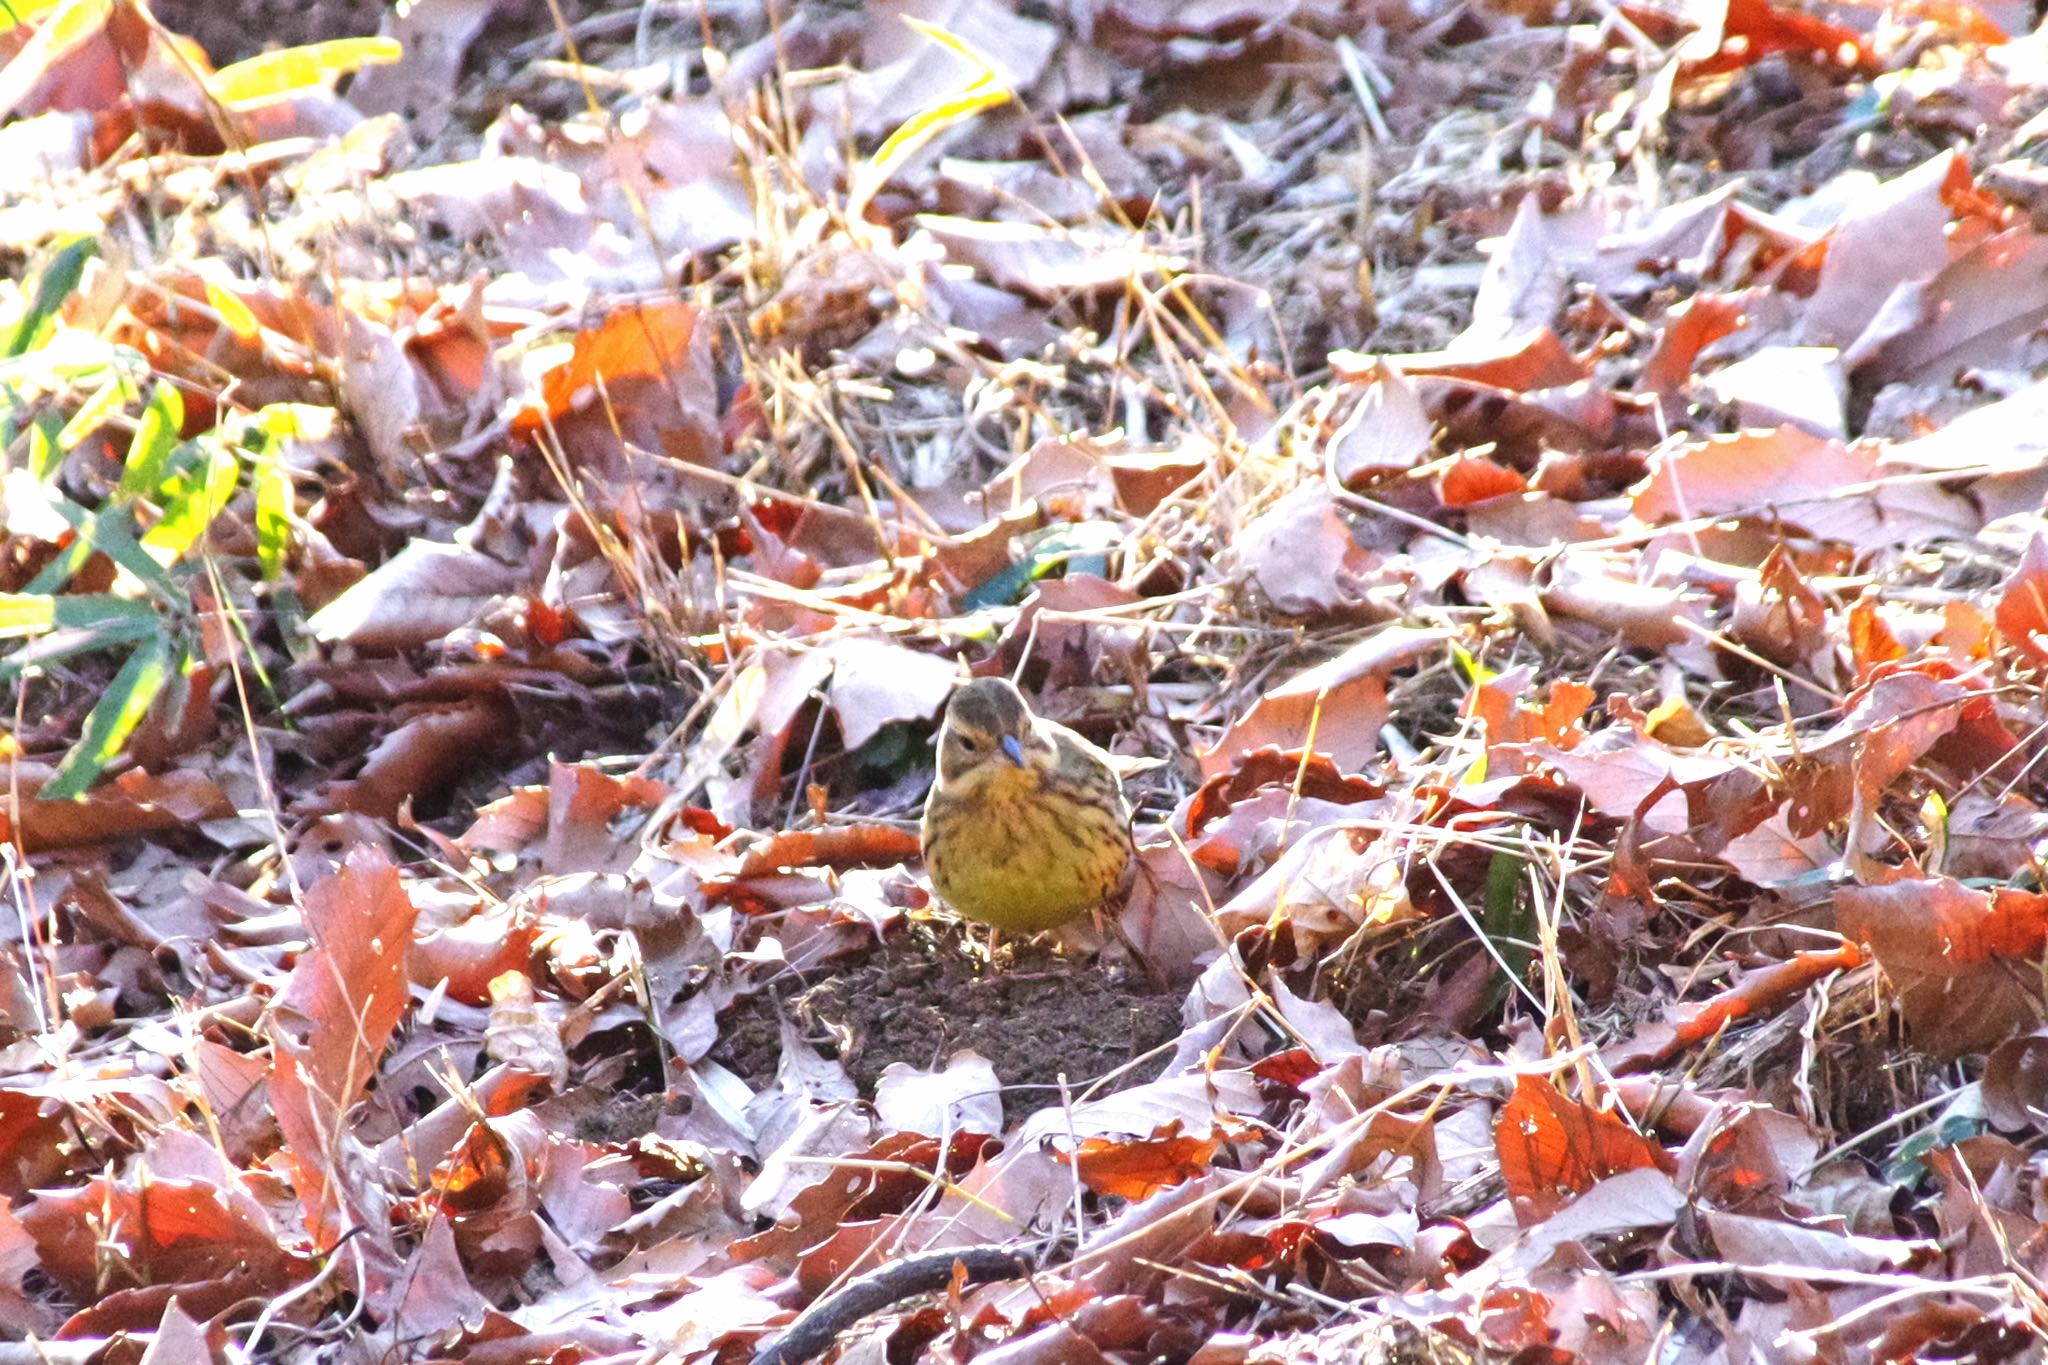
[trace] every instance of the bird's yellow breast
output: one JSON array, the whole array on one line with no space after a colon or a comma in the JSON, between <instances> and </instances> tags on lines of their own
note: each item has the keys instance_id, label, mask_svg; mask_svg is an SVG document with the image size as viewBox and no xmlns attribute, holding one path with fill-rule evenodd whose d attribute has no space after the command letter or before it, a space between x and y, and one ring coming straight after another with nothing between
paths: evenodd
<instances>
[{"instance_id":1,"label":"bird's yellow breast","mask_svg":"<svg viewBox=\"0 0 2048 1365\"><path fill-rule=\"evenodd\" d=\"M939 896L963 915L1007 932L1034 932L1056 927L1097 907L1120 886L1129 859L1129 842L1119 811L1080 797L1036 768L989 764L935 790L924 815L926 865Z\"/></svg>"}]
</instances>

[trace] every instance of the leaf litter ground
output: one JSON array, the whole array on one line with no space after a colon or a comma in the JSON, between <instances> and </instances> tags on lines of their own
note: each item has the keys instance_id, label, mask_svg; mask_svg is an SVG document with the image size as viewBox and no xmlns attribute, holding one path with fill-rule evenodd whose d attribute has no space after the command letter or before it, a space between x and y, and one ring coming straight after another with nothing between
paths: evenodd
<instances>
[{"instance_id":1,"label":"leaf litter ground","mask_svg":"<svg viewBox=\"0 0 2048 1365\"><path fill-rule=\"evenodd\" d=\"M365 45L384 8L123 4L29 7L4 43L4 550L11 928L0 931L0 1331L61 1360L748 1360L795 1347L851 1359L1258 1362L1367 1358L1718 1362L2026 1358L2048 1329L2044 1190L2048 497L2047 37L2017 5L1177 3L585 4L421 0ZM990 972L930 900L914 837L937 711L962 673L1005 673L1126 766L1144 875L1117 918L1135 948L1020 943Z\"/></svg>"}]
</instances>

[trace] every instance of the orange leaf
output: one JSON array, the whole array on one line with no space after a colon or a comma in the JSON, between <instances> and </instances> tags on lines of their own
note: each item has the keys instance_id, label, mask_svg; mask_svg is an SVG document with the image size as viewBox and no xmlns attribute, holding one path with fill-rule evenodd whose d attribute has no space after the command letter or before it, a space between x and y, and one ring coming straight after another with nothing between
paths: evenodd
<instances>
[{"instance_id":1,"label":"orange leaf","mask_svg":"<svg viewBox=\"0 0 2048 1365\"><path fill-rule=\"evenodd\" d=\"M864 824L781 832L763 840L748 851L734 877L734 881L793 867L818 866L885 866L918 856L921 847L917 832L888 825ZM706 885L706 894L716 894L711 886Z\"/></svg>"},{"instance_id":2,"label":"orange leaf","mask_svg":"<svg viewBox=\"0 0 2048 1365\"><path fill-rule=\"evenodd\" d=\"M2048 662L2048 597L2048 538L2038 534L2029 542L2021 562L2004 584L1995 609L1996 623L2006 642L2028 662L2038 667Z\"/></svg>"},{"instance_id":3,"label":"orange leaf","mask_svg":"<svg viewBox=\"0 0 2048 1365\"><path fill-rule=\"evenodd\" d=\"M1676 1165L1664 1149L1632 1129L1615 1114L1571 1100L1543 1077L1519 1075L1515 1094L1501 1112L1495 1128L1495 1139L1508 1192L1519 1222L1527 1226L1543 1221L1603 1179L1632 1170L1654 1167L1671 1173Z\"/></svg>"},{"instance_id":4,"label":"orange leaf","mask_svg":"<svg viewBox=\"0 0 2048 1365\"><path fill-rule=\"evenodd\" d=\"M611 313L596 327L577 335L569 361L547 375L542 384L542 403L548 417L559 421L595 386L633 378L662 380L683 368L685 356L698 324L697 311L683 300L667 301L623 308ZM540 414L530 409L515 419L514 430L525 435L541 427Z\"/></svg>"},{"instance_id":5,"label":"orange leaf","mask_svg":"<svg viewBox=\"0 0 2048 1365\"><path fill-rule=\"evenodd\" d=\"M1177 1120L1149 1139L1123 1140L1098 1137L1083 1140L1077 1154L1058 1154L1061 1160L1075 1168L1090 1191L1136 1201L1194 1178L1204 1172L1221 1142L1216 1138L1197 1138L1178 1135L1179 1124Z\"/></svg>"},{"instance_id":6,"label":"orange leaf","mask_svg":"<svg viewBox=\"0 0 2048 1365\"><path fill-rule=\"evenodd\" d=\"M432 1185L441 1208L452 1214L473 1213L495 1206L508 1193L513 1154L508 1144L487 1122L474 1122L462 1141L432 1173Z\"/></svg>"},{"instance_id":7,"label":"orange leaf","mask_svg":"<svg viewBox=\"0 0 2048 1365\"><path fill-rule=\"evenodd\" d=\"M1736 986L1699 1005L1678 1007L1670 1023L1653 1024L1641 1029L1633 1039L1602 1052L1609 1069L1617 1073L1640 1070L1660 1062L1687 1047L1711 1038L1735 1020L1761 1013L1805 990L1808 986L1830 974L1859 966L1865 960L1862 950L1852 943L1835 948L1802 952L1792 958L1746 975Z\"/></svg>"},{"instance_id":8,"label":"orange leaf","mask_svg":"<svg viewBox=\"0 0 2048 1365\"><path fill-rule=\"evenodd\" d=\"M1721 47L1712 57L1686 67L1687 75L1698 76L1741 70L1771 54L1785 52L1811 55L1832 60L1867 77L1876 75L1882 67L1855 30L1816 16L1777 7L1766 0L1728 0Z\"/></svg>"},{"instance_id":9,"label":"orange leaf","mask_svg":"<svg viewBox=\"0 0 2048 1365\"><path fill-rule=\"evenodd\" d=\"M1440 480L1439 496L1446 507L1468 507L1495 497L1521 494L1527 490L1527 481L1520 473L1483 456L1466 456L1455 461L1446 469Z\"/></svg>"}]
</instances>

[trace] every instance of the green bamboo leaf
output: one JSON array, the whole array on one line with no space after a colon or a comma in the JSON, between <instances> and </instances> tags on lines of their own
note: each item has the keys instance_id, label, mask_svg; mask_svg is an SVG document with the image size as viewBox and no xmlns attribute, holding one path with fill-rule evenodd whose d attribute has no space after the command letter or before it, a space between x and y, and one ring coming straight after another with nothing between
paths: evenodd
<instances>
[{"instance_id":1,"label":"green bamboo leaf","mask_svg":"<svg viewBox=\"0 0 2048 1365\"><path fill-rule=\"evenodd\" d=\"M274 444L254 456L252 483L255 498L254 521L261 572L265 581L275 581L281 573L290 536L290 519L294 506L293 488L289 474Z\"/></svg>"},{"instance_id":2,"label":"green bamboo leaf","mask_svg":"<svg viewBox=\"0 0 2048 1365\"><path fill-rule=\"evenodd\" d=\"M318 405L280 403L267 405L247 417L238 438L249 454L252 467L252 485L255 496L255 523L261 567L265 580L275 581L280 573L289 541L295 498L290 472L283 458L283 445L288 440L315 439L331 431L338 417L334 409Z\"/></svg>"},{"instance_id":3,"label":"green bamboo leaf","mask_svg":"<svg viewBox=\"0 0 2048 1365\"><path fill-rule=\"evenodd\" d=\"M65 453L56 441L62 423L54 411L44 411L38 415L29 432L28 470L38 482L46 481L55 475Z\"/></svg>"},{"instance_id":4,"label":"green bamboo leaf","mask_svg":"<svg viewBox=\"0 0 2048 1365\"><path fill-rule=\"evenodd\" d=\"M80 385L98 381L110 370L126 373L137 383L150 372L146 361L132 348L112 343L92 333L67 328L56 330L29 353L0 359L0 382L45 389L64 382Z\"/></svg>"},{"instance_id":5,"label":"green bamboo leaf","mask_svg":"<svg viewBox=\"0 0 2048 1365\"><path fill-rule=\"evenodd\" d=\"M10 357L22 356L35 348L47 325L80 283L86 264L98 252L97 239L89 234L79 234L64 242L43 267L33 300L16 325L12 335L0 353Z\"/></svg>"},{"instance_id":6,"label":"green bamboo leaf","mask_svg":"<svg viewBox=\"0 0 2048 1365\"><path fill-rule=\"evenodd\" d=\"M61 600L48 594L36 593L0 593L0 638L17 638L40 633L54 628L56 603Z\"/></svg>"},{"instance_id":7,"label":"green bamboo leaf","mask_svg":"<svg viewBox=\"0 0 2048 1365\"><path fill-rule=\"evenodd\" d=\"M86 720L82 736L61 763L52 780L39 791L41 800L77 799L82 796L116 756L170 678L175 648L169 635L160 634L139 646L128 658Z\"/></svg>"},{"instance_id":8,"label":"green bamboo leaf","mask_svg":"<svg viewBox=\"0 0 2048 1365\"><path fill-rule=\"evenodd\" d=\"M141 396L132 381L126 374L115 372L77 410L59 433L56 444L67 453L105 425L118 413Z\"/></svg>"},{"instance_id":9,"label":"green bamboo leaf","mask_svg":"<svg viewBox=\"0 0 2048 1365\"><path fill-rule=\"evenodd\" d=\"M18 638L61 628L69 629L154 632L162 627L162 617L147 603L111 594L85 594L54 596L49 594L0 592L0 638Z\"/></svg>"},{"instance_id":10,"label":"green bamboo leaf","mask_svg":"<svg viewBox=\"0 0 2048 1365\"><path fill-rule=\"evenodd\" d=\"M76 539L35 577L26 590L32 593L57 593L70 581L94 551L102 552L155 593L163 602L176 605L187 600L186 594L174 583L162 565L136 542L127 506L110 507L95 513L57 494L50 504L76 531Z\"/></svg>"},{"instance_id":11,"label":"green bamboo leaf","mask_svg":"<svg viewBox=\"0 0 2048 1365\"><path fill-rule=\"evenodd\" d=\"M1532 955L1529 943L1534 936L1533 907L1525 892L1523 877L1527 859L1523 853L1503 849L1495 851L1489 864L1484 903L1483 928L1509 974L1516 980L1526 982ZM1495 986L1490 998L1495 1002L1505 995L1510 983L1502 979Z\"/></svg>"},{"instance_id":12,"label":"green bamboo leaf","mask_svg":"<svg viewBox=\"0 0 2048 1365\"><path fill-rule=\"evenodd\" d=\"M162 518L139 539L145 550L165 551L172 560L182 557L203 534L232 498L239 472L233 452L218 442L206 442L201 444L199 458L187 463L164 481L162 492L164 503Z\"/></svg>"},{"instance_id":13,"label":"green bamboo leaf","mask_svg":"<svg viewBox=\"0 0 2048 1365\"><path fill-rule=\"evenodd\" d=\"M184 418L184 406L181 392L173 383L158 382L130 446L119 487L121 493L132 497L157 495L166 467L177 444Z\"/></svg>"},{"instance_id":14,"label":"green bamboo leaf","mask_svg":"<svg viewBox=\"0 0 2048 1365\"><path fill-rule=\"evenodd\" d=\"M30 637L0 657L0 679L12 679L31 669L42 668L73 655L137 643L165 631L165 617L150 604L109 594L84 594L53 597L36 594L0 594L0 638Z\"/></svg>"}]
</instances>

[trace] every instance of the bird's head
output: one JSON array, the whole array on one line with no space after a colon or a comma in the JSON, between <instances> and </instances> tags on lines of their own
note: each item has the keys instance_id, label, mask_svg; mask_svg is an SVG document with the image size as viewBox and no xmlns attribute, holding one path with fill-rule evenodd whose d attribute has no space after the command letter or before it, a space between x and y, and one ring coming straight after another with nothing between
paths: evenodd
<instances>
[{"instance_id":1,"label":"bird's head","mask_svg":"<svg viewBox=\"0 0 2048 1365\"><path fill-rule=\"evenodd\" d=\"M971 680L956 691L949 702L938 743L938 765L941 781L957 782L978 773L1015 772L1056 760L1056 746L1038 731L1032 715L1015 686L1002 677Z\"/></svg>"}]
</instances>

